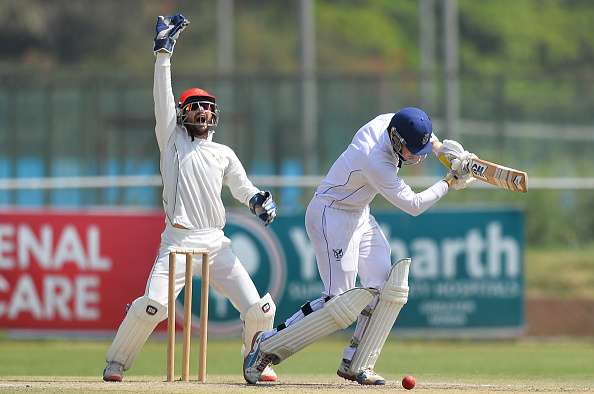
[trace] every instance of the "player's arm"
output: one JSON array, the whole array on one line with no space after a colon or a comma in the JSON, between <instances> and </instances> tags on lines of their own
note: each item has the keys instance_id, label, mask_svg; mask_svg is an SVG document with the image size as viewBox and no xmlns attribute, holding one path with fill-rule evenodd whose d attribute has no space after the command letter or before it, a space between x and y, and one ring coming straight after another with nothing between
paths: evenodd
<instances>
[{"instance_id":1,"label":"player's arm","mask_svg":"<svg viewBox=\"0 0 594 394\"><path fill-rule=\"evenodd\" d=\"M232 194L236 199L250 208L251 212L257 216L267 225L271 223L276 216L276 204L273 199L270 191L262 191L255 187L249 179L243 166L233 151L227 147L229 161L224 174L223 183L228 186Z\"/></svg>"},{"instance_id":2,"label":"player's arm","mask_svg":"<svg viewBox=\"0 0 594 394\"><path fill-rule=\"evenodd\" d=\"M420 193L415 193L397 174L397 169L395 165L389 162L373 161L369 165L365 170L366 177L381 195L392 204L412 216L416 216L424 212L431 207L447 193L449 186L445 181L439 181Z\"/></svg>"},{"instance_id":3,"label":"player's arm","mask_svg":"<svg viewBox=\"0 0 594 394\"><path fill-rule=\"evenodd\" d=\"M170 60L176 40L181 32L190 22L180 14L165 17L159 16L156 23L156 35L154 41L154 52L156 56L154 74L154 82L153 89L155 118L156 120L155 131L159 149L162 150L174 130L176 126L176 106L171 84Z\"/></svg>"}]
</instances>

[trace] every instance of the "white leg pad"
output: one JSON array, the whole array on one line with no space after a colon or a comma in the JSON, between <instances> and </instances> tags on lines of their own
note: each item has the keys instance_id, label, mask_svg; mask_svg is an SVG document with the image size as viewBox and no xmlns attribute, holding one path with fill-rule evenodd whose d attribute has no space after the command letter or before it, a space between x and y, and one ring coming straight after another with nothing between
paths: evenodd
<instances>
[{"instance_id":1,"label":"white leg pad","mask_svg":"<svg viewBox=\"0 0 594 394\"><path fill-rule=\"evenodd\" d=\"M260 344L260 349L263 353L275 355L273 364L277 364L312 343L340 329L346 328L354 322L361 311L373 298L373 290L362 288L354 288L334 297L326 303L324 307L308 315L298 322L287 327Z\"/></svg>"},{"instance_id":2,"label":"white leg pad","mask_svg":"<svg viewBox=\"0 0 594 394\"><path fill-rule=\"evenodd\" d=\"M355 374L364 369L370 368L373 369L387 338L403 305L407 302L409 289L408 282L409 269L411 262L410 257L399 261L393 266L389 276L379 296L379 301L374 309L352 359L350 365L349 372Z\"/></svg>"},{"instance_id":3,"label":"white leg pad","mask_svg":"<svg viewBox=\"0 0 594 394\"><path fill-rule=\"evenodd\" d=\"M155 328L167 315L167 307L145 296L135 300L130 307L109 349L108 349L106 358L107 362L116 362L122 364L125 371L130 368L134 360L149 336Z\"/></svg>"},{"instance_id":4,"label":"white leg pad","mask_svg":"<svg viewBox=\"0 0 594 394\"><path fill-rule=\"evenodd\" d=\"M276 306L270 294L266 294L264 297L250 307L245 314L244 318L243 339L243 343L241 351L243 356L245 354L245 349L250 349L253 337L259 331L267 331L273 328Z\"/></svg>"}]
</instances>

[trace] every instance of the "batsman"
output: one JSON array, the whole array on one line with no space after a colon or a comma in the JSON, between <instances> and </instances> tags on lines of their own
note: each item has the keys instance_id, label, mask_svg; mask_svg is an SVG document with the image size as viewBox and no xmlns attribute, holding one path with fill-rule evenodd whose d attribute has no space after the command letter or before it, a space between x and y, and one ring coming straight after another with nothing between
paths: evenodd
<instances>
[{"instance_id":1,"label":"batsman","mask_svg":"<svg viewBox=\"0 0 594 394\"><path fill-rule=\"evenodd\" d=\"M318 270L324 286L321 297L305 304L294 315L274 329L261 332L254 337L252 349L244 363L244 377L249 384L256 383L264 370L271 364L277 364L301 349L326 335L357 322L351 341L344 349L337 372L340 377L366 385L384 385L386 380L373 369L401 309L408 299L408 276L411 259L404 259L392 265L390 244L370 211L369 205L378 193L396 207L415 217L430 208L452 188L458 190L465 188L475 180L470 173L468 163L477 156L467 151L456 141L446 140L441 143L433 132L431 120L423 110L413 107L406 107L397 112L379 115L360 128L350 144L334 163L325 178L318 187L307 208L305 219L306 230L315 252ZM415 193L398 174L403 166L419 164L432 152L450 168L445 177L422 192ZM354 288L358 274L362 288Z\"/></svg>"},{"instance_id":2,"label":"batsman","mask_svg":"<svg viewBox=\"0 0 594 394\"><path fill-rule=\"evenodd\" d=\"M174 16L158 16L154 44L154 109L156 121L155 132L160 154L160 169L163 181L163 205L165 213L165 228L161 236L161 243L143 295L132 302L107 353L103 379L112 382L122 381L124 372L130 368L145 342L156 326L167 317L168 291L168 258L170 250L176 248L193 248L207 250L209 255L210 282L214 289L226 297L240 313L244 326L244 342L248 350L255 332L271 328L274 320L275 305L269 293L261 298L251 278L231 248L231 241L224 235L225 211L221 197L222 185L228 186L233 196L248 207L268 226L276 217L276 205L269 192L260 190L252 184L236 154L227 146L214 142L212 138L219 119L219 110L214 95L200 88L191 88L183 92L176 105L171 84L171 58L177 39L190 22L179 13ZM177 263L175 295L179 294L184 284L185 264ZM269 367L260 376L261 380L276 381L277 375ZM192 264L202 264L197 259Z\"/></svg>"}]
</instances>

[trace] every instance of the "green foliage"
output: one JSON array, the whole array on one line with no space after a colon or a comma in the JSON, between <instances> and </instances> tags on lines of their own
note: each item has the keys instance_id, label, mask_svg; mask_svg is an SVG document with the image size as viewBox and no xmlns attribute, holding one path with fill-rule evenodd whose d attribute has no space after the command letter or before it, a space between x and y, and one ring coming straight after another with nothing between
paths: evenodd
<instances>
[{"instance_id":1,"label":"green foliage","mask_svg":"<svg viewBox=\"0 0 594 394\"><path fill-rule=\"evenodd\" d=\"M591 65L594 53L594 39L589 26L594 17L594 8L589 0L568 1L544 0L510 0L488 1L459 0L461 30L461 52L463 69L473 74L494 75L504 72L508 75L525 77L551 72L562 72L569 75L577 73L591 75Z\"/></svg>"},{"instance_id":2,"label":"green foliage","mask_svg":"<svg viewBox=\"0 0 594 394\"><path fill-rule=\"evenodd\" d=\"M0 21L6 50L0 56L3 65L22 64L32 68L58 69L62 67L82 67L86 69L109 71L117 66L119 72L149 71L141 53L150 54L155 16L180 11L192 21L191 27L184 35L183 51L193 55L179 56L178 68L216 72L216 40L217 6L215 2L198 2L149 0L141 2L107 0L98 2L90 0L70 1L19 0L0 3ZM459 0L461 67L465 74L475 76L504 75L526 77L554 72L562 72L569 75L592 75L590 64L594 61L594 39L590 27L594 14L594 8L589 0L562 1L552 0L509 0L489 1ZM343 1L317 0L315 4L315 21L318 67L324 71L392 72L417 69L419 62L419 20L426 17L419 14L419 2L414 0L353 0ZM264 70L282 72L299 70L299 3L249 0L235 1L236 69L240 71ZM439 45L442 26L440 12L442 4L436 2L436 40Z\"/></svg>"},{"instance_id":3,"label":"green foliage","mask_svg":"<svg viewBox=\"0 0 594 394\"><path fill-rule=\"evenodd\" d=\"M417 17L416 2L410 0L397 2L389 1L362 1L353 0L340 2L324 1L317 2L316 17L317 26L319 66L322 71L330 70L380 72L393 71L412 68L417 62L418 52L416 35Z\"/></svg>"}]
</instances>

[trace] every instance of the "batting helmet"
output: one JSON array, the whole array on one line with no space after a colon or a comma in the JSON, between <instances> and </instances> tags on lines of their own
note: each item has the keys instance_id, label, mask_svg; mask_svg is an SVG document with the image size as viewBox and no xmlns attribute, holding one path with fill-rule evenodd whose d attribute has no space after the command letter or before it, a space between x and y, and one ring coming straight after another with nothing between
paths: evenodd
<instances>
[{"instance_id":1,"label":"batting helmet","mask_svg":"<svg viewBox=\"0 0 594 394\"><path fill-rule=\"evenodd\" d=\"M205 101L210 101L216 104L216 97L205 90L198 88L191 88L184 91L180 96L178 104L181 108L185 104L191 99L201 99Z\"/></svg>"},{"instance_id":2,"label":"batting helmet","mask_svg":"<svg viewBox=\"0 0 594 394\"><path fill-rule=\"evenodd\" d=\"M393 116L388 127L388 131L394 152L399 155L403 164L416 164L422 161L432 149L431 139L432 133L432 123L429 117L423 110L413 107L407 107L402 109ZM404 145L413 156L407 159L403 155L403 147Z\"/></svg>"},{"instance_id":3,"label":"batting helmet","mask_svg":"<svg viewBox=\"0 0 594 394\"><path fill-rule=\"evenodd\" d=\"M182 125L207 126L211 131L218 125L219 115L218 105L216 103L216 97L205 90L200 88L191 88L184 91L180 96L178 103L178 124ZM194 105L202 108L203 113L209 112L213 115L209 118L205 115L199 116L193 123L187 122L187 115L188 111L193 110Z\"/></svg>"}]
</instances>

